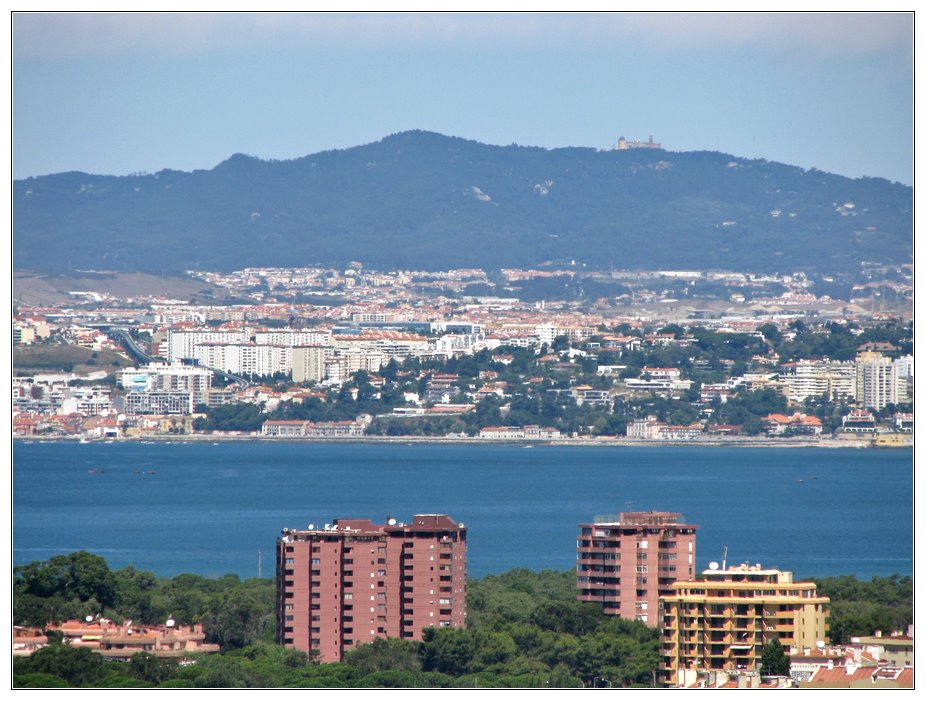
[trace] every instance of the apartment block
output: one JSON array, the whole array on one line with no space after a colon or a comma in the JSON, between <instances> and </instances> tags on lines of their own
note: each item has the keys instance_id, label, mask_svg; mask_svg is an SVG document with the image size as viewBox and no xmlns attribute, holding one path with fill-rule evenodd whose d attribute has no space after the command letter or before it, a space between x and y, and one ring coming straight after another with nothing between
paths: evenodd
<instances>
[{"instance_id":1,"label":"apartment block","mask_svg":"<svg viewBox=\"0 0 926 701\"><path fill-rule=\"evenodd\" d=\"M779 379L785 386L785 395L791 405L801 405L808 397L824 397L830 399L854 399L856 395L856 364L851 361L834 361L825 358L821 360L802 360L782 364Z\"/></svg>"},{"instance_id":2,"label":"apartment block","mask_svg":"<svg viewBox=\"0 0 926 701\"><path fill-rule=\"evenodd\" d=\"M896 404L898 400L898 390L897 367L892 359L877 352L865 352L858 354L856 360L856 399L861 406L879 411L889 404Z\"/></svg>"},{"instance_id":3,"label":"apartment block","mask_svg":"<svg viewBox=\"0 0 926 701\"><path fill-rule=\"evenodd\" d=\"M126 414L154 414L158 415L171 414L192 414L195 407L194 404L193 393L180 391L154 391L128 392L124 398L124 410Z\"/></svg>"},{"instance_id":4,"label":"apartment block","mask_svg":"<svg viewBox=\"0 0 926 701\"><path fill-rule=\"evenodd\" d=\"M593 523L581 524L577 547L577 567L578 601L601 603L604 613L657 626L660 620L659 597L673 593L672 586L676 581L686 581L694 578L696 558L696 525L686 524L680 513L664 512L629 512L620 514L618 520L611 517L597 517Z\"/></svg>"},{"instance_id":5,"label":"apartment block","mask_svg":"<svg viewBox=\"0 0 926 701\"><path fill-rule=\"evenodd\" d=\"M277 641L281 644L308 652L324 662L340 661L345 650L386 636L420 641L426 627L465 627L466 614L466 527L443 514L415 515L410 523L399 523L389 517L386 524L375 524L369 519L339 519L318 529L311 523L307 530L284 529L277 543Z\"/></svg>"},{"instance_id":6,"label":"apartment block","mask_svg":"<svg viewBox=\"0 0 926 701\"><path fill-rule=\"evenodd\" d=\"M231 331L221 331L200 329L196 330L184 330L168 329L165 347L161 352L165 353L169 362L175 362L196 357L194 350L196 345L204 343L218 343L222 344L229 343L245 343L249 341L250 332L246 329Z\"/></svg>"},{"instance_id":7,"label":"apartment block","mask_svg":"<svg viewBox=\"0 0 926 701\"><path fill-rule=\"evenodd\" d=\"M760 666L763 647L777 637L785 649L815 648L818 641L826 641L829 598L818 595L814 582L794 582L792 573L745 564L736 567L711 569L703 572L699 580L671 584L672 594L662 597L662 646L660 652L659 677L662 683L672 686L689 686L710 670L740 671L755 670Z\"/></svg>"},{"instance_id":8,"label":"apartment block","mask_svg":"<svg viewBox=\"0 0 926 701\"><path fill-rule=\"evenodd\" d=\"M291 355L293 350L290 346L272 345L260 345L248 342L238 343L205 342L194 345L193 358L202 366L219 369L230 373L241 374L272 375L280 372L288 374L292 371Z\"/></svg>"},{"instance_id":9,"label":"apartment block","mask_svg":"<svg viewBox=\"0 0 926 701\"><path fill-rule=\"evenodd\" d=\"M320 345L313 346L296 346L292 348L292 378L294 382L318 382L325 379L325 362L333 356L333 348Z\"/></svg>"}]
</instances>

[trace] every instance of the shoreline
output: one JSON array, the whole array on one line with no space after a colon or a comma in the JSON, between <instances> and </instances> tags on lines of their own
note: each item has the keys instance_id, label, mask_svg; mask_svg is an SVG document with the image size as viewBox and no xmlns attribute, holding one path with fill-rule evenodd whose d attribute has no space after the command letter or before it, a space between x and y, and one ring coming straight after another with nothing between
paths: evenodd
<instances>
[{"instance_id":1,"label":"shoreline","mask_svg":"<svg viewBox=\"0 0 926 701\"><path fill-rule=\"evenodd\" d=\"M235 442L336 444L345 443L465 445L518 445L525 447L555 446L560 447L657 447L674 446L697 447L768 448L814 448L835 449L842 448L865 449L913 449L913 441L895 446L878 446L873 438L760 438L754 437L732 438L711 438L684 440L648 440L617 438L563 438L552 440L506 439L489 439L474 437L408 436L316 437L270 437L257 434L175 434L170 435L135 436L109 439L91 439L75 436L13 436L13 442L151 443L212 443Z\"/></svg>"}]
</instances>

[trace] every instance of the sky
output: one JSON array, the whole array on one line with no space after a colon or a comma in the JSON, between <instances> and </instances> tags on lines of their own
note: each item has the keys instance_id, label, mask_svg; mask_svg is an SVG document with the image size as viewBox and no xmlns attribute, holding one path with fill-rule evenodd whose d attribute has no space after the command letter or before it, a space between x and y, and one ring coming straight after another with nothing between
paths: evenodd
<instances>
[{"instance_id":1,"label":"sky","mask_svg":"<svg viewBox=\"0 0 926 701\"><path fill-rule=\"evenodd\" d=\"M669 151L719 150L741 158L762 158L853 177L872 176L913 183L913 14L843 13L527 13L254 14L180 13L16 13L13 17L13 176L17 179L72 170L103 174L210 169L237 152L267 159L286 159L373 142L395 132L423 129L492 144L611 149L620 137L657 140Z\"/></svg>"}]
</instances>

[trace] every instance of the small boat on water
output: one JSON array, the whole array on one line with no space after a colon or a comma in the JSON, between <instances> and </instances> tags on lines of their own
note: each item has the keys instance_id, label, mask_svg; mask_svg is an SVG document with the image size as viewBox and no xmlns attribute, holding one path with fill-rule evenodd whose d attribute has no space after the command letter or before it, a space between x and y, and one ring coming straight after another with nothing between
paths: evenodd
<instances>
[{"instance_id":1,"label":"small boat on water","mask_svg":"<svg viewBox=\"0 0 926 701\"><path fill-rule=\"evenodd\" d=\"M804 481L803 479L798 479L794 481L798 484L805 482Z\"/></svg>"},{"instance_id":2,"label":"small boat on water","mask_svg":"<svg viewBox=\"0 0 926 701\"><path fill-rule=\"evenodd\" d=\"M101 468L90 468L85 471L89 474L105 474L105 470Z\"/></svg>"},{"instance_id":3,"label":"small boat on water","mask_svg":"<svg viewBox=\"0 0 926 701\"><path fill-rule=\"evenodd\" d=\"M145 474L150 475L156 474L156 471L154 470L147 470L146 469Z\"/></svg>"}]
</instances>

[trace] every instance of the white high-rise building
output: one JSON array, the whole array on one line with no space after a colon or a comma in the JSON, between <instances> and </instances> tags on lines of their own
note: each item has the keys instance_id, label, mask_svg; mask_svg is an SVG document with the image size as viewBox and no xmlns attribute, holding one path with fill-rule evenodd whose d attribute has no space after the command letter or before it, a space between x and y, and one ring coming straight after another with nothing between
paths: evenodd
<instances>
[{"instance_id":1,"label":"white high-rise building","mask_svg":"<svg viewBox=\"0 0 926 701\"><path fill-rule=\"evenodd\" d=\"M898 394L897 367L891 359L877 352L863 352L856 357L856 398L858 403L865 407L879 411L889 404L898 404Z\"/></svg>"},{"instance_id":2,"label":"white high-rise building","mask_svg":"<svg viewBox=\"0 0 926 701\"><path fill-rule=\"evenodd\" d=\"M291 356L292 378L294 382L318 382L325 379L325 361L333 355L335 349L325 346L314 345L310 346L296 346L291 349Z\"/></svg>"}]
</instances>

